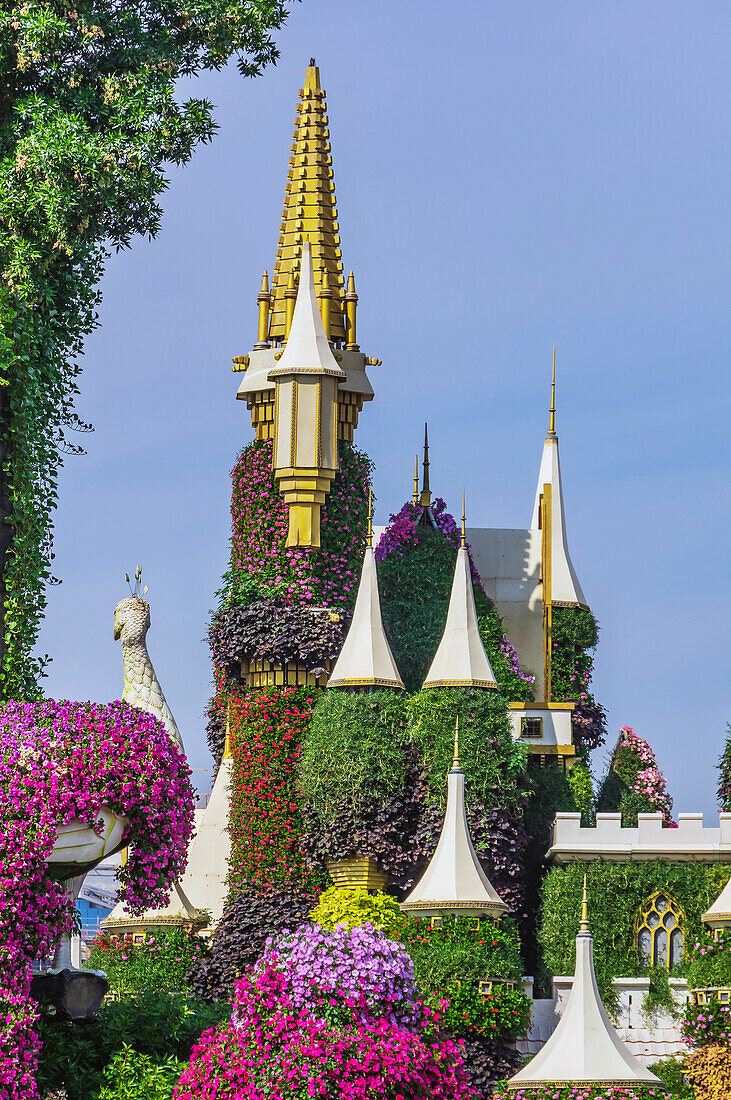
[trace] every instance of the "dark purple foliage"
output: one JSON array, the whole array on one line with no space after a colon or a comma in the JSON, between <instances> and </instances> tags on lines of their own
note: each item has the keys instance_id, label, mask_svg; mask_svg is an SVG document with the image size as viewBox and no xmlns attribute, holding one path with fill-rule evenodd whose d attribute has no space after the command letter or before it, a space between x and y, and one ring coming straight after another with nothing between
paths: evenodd
<instances>
[{"instance_id":1,"label":"dark purple foliage","mask_svg":"<svg viewBox=\"0 0 731 1100\"><path fill-rule=\"evenodd\" d=\"M580 753L585 755L605 742L607 733L606 718L606 712L602 705L597 702L590 696L574 701L574 710L572 714L572 733L575 746Z\"/></svg>"},{"instance_id":2,"label":"dark purple foliage","mask_svg":"<svg viewBox=\"0 0 731 1100\"><path fill-rule=\"evenodd\" d=\"M210 950L205 956L195 961L187 977L191 991L198 999L209 1002L229 1000L237 977L249 970L262 954L267 937L277 935L286 929L293 930L306 920L317 903L317 895L306 890L272 889L261 893L240 893L229 903L211 939Z\"/></svg>"},{"instance_id":3,"label":"dark purple foliage","mask_svg":"<svg viewBox=\"0 0 731 1100\"><path fill-rule=\"evenodd\" d=\"M308 606L288 604L280 600L258 600L248 605L222 609L214 617L208 633L214 664L232 682L241 682L241 662L245 659L265 660L281 666L291 662L302 664L310 671L325 666L326 660L334 660L340 652L347 629L349 616L342 610L319 609Z\"/></svg>"}]
</instances>

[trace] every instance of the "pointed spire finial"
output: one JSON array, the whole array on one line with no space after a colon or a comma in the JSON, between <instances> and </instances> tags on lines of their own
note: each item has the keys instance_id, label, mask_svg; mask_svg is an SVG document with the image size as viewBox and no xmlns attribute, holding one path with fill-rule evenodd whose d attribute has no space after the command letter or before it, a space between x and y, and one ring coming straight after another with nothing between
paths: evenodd
<instances>
[{"instance_id":1,"label":"pointed spire finial","mask_svg":"<svg viewBox=\"0 0 731 1100\"><path fill-rule=\"evenodd\" d=\"M466 519L465 496L465 491L463 485L463 493L461 525L460 548L466 548Z\"/></svg>"},{"instance_id":2,"label":"pointed spire finial","mask_svg":"<svg viewBox=\"0 0 731 1100\"><path fill-rule=\"evenodd\" d=\"M587 883L587 877L585 873L583 883L583 892L581 910L581 917L579 931L579 935L590 935L589 914L588 906Z\"/></svg>"},{"instance_id":3,"label":"pointed spire finial","mask_svg":"<svg viewBox=\"0 0 731 1100\"><path fill-rule=\"evenodd\" d=\"M431 504L431 494L429 476L429 469L430 465L429 458L428 423L425 421L424 452L424 457L422 467L422 489L419 502L422 507L428 508Z\"/></svg>"},{"instance_id":4,"label":"pointed spire finial","mask_svg":"<svg viewBox=\"0 0 731 1100\"><path fill-rule=\"evenodd\" d=\"M419 497L419 487L418 464L418 453L415 457L415 468L413 489L412 496L412 503L417 506Z\"/></svg>"},{"instance_id":5,"label":"pointed spire finial","mask_svg":"<svg viewBox=\"0 0 731 1100\"><path fill-rule=\"evenodd\" d=\"M368 546L372 546L373 542L373 527L372 520L373 516L372 511L372 488L369 484L368 499L368 523L367 542Z\"/></svg>"},{"instance_id":6,"label":"pointed spire finial","mask_svg":"<svg viewBox=\"0 0 731 1100\"><path fill-rule=\"evenodd\" d=\"M556 346L554 342L553 349L552 386L551 391L551 405L549 411L549 434L555 434L555 402L556 380Z\"/></svg>"},{"instance_id":7,"label":"pointed spire finial","mask_svg":"<svg viewBox=\"0 0 731 1100\"><path fill-rule=\"evenodd\" d=\"M454 743L454 747L452 767L454 769L460 767L459 754L459 719L457 714L455 721Z\"/></svg>"}]
</instances>

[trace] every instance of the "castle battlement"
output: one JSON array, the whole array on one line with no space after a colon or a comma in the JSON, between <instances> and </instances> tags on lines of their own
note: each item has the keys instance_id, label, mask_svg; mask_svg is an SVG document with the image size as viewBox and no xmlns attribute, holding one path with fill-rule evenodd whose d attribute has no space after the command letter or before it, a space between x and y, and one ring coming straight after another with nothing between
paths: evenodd
<instances>
[{"instance_id":1,"label":"castle battlement","mask_svg":"<svg viewBox=\"0 0 731 1100\"><path fill-rule=\"evenodd\" d=\"M589 860L632 861L664 859L676 861L731 862L731 813L719 813L719 827L704 826L703 813L678 814L678 828L664 828L661 813L638 814L638 827L622 827L620 813L597 813L595 826L582 827L580 813L557 813L554 823L552 845L547 854L548 859L558 864Z\"/></svg>"}]
</instances>

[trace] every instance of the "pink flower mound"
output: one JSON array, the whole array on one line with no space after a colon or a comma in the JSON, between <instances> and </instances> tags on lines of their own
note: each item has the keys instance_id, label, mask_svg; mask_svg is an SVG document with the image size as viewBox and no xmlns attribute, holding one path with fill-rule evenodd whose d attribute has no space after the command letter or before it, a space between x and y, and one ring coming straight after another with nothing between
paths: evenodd
<instances>
[{"instance_id":1,"label":"pink flower mound","mask_svg":"<svg viewBox=\"0 0 731 1100\"><path fill-rule=\"evenodd\" d=\"M307 1100L311 1097L332 1100L423 1100L478 1100L475 1092L466 1084L459 1047L454 1042L431 1037L438 1019L425 1011L419 1031L398 1026L383 1018L370 1018L359 1014L364 1006L354 999L323 998L317 1009L296 1006L285 976L267 967L252 981L243 977L235 989L236 1023L206 1032L192 1052L190 1065L184 1072L173 1096L175 1100ZM357 1020L348 1014L358 1012Z\"/></svg>"},{"instance_id":2,"label":"pink flower mound","mask_svg":"<svg viewBox=\"0 0 731 1100\"><path fill-rule=\"evenodd\" d=\"M183 872L193 821L193 797L186 760L154 717L120 702L105 705L48 701L40 703L12 703L0 708L0 812L4 824L0 833L0 1100L33 1100L37 1095L34 1077L38 1041L32 1027L37 1015L29 996L31 960L51 950L60 933L71 927L73 909L62 886L50 880L46 863L56 840L59 826L77 818L95 828L103 805L130 819L126 839L130 847L129 861L121 873L123 898L132 911L167 902L171 883Z\"/></svg>"},{"instance_id":3,"label":"pink flower mound","mask_svg":"<svg viewBox=\"0 0 731 1100\"><path fill-rule=\"evenodd\" d=\"M633 784L635 792L648 800L654 811L662 813L665 827L678 827L672 816L673 801L667 789L667 781L657 764L654 753L649 743L635 734L631 726L622 726L620 732L617 749L628 749L635 755L638 765Z\"/></svg>"}]
</instances>

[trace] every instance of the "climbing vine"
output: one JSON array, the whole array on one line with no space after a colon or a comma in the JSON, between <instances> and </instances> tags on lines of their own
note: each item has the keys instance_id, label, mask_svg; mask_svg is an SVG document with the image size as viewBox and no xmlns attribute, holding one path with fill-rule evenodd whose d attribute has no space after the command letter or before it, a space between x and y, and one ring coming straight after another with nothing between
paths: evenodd
<instances>
[{"instance_id":1,"label":"climbing vine","mask_svg":"<svg viewBox=\"0 0 731 1100\"><path fill-rule=\"evenodd\" d=\"M36 698L45 660L33 656L52 568L52 513L57 501L58 472L64 452L79 450L69 439L73 429L87 430L73 412L79 369L76 363L84 339L97 324L98 288L110 243L121 249L137 234L156 235L161 221L160 195L166 189L165 166L186 163L199 143L210 141L216 129L210 102L192 99L180 104L175 97L177 77L220 68L235 54L243 75L255 75L278 56L271 34L286 19L286 0L211 0L183 13L158 0L120 4L101 0L90 9L47 5L43 0L29 0L21 5L5 5L0 13L0 62L4 76L0 121L0 630L0 693L3 697Z\"/></svg>"}]
</instances>

